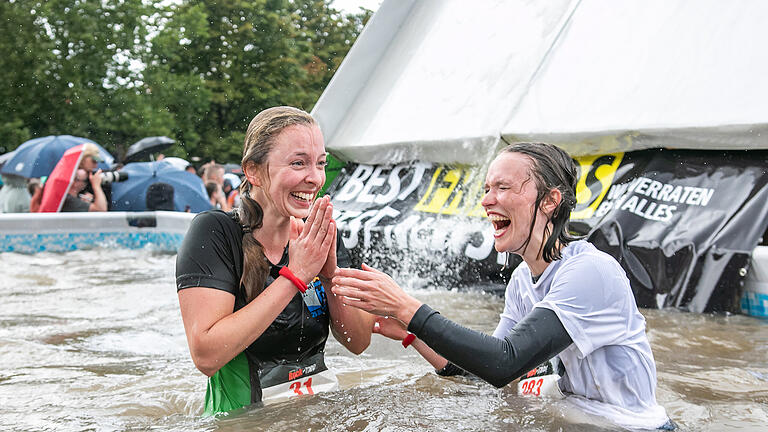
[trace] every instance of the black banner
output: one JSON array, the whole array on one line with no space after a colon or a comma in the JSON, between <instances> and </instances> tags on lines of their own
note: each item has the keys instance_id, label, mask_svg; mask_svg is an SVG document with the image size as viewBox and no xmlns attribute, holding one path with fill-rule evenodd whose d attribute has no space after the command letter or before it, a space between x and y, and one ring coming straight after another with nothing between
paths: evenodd
<instances>
[{"instance_id":1,"label":"black banner","mask_svg":"<svg viewBox=\"0 0 768 432\"><path fill-rule=\"evenodd\" d=\"M749 263L749 255L768 226L767 151L687 151L647 150L579 158L580 177L577 189L577 206L571 214L571 230L584 235L600 249L613 255L626 270L640 307L678 307L697 312L715 310L739 311L738 301ZM470 286L501 293L512 269L521 261L518 256L495 253L491 227L480 204L483 195L484 169L467 166L447 166L421 162L393 166L352 164L344 168L328 190L333 199L336 219L346 246L364 262L393 274L397 278L445 288Z\"/></svg>"}]
</instances>

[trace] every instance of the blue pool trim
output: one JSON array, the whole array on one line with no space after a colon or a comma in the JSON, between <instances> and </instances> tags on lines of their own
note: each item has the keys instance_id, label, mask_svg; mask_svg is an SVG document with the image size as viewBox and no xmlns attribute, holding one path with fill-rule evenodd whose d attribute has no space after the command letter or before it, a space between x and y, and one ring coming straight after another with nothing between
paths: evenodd
<instances>
[{"instance_id":1,"label":"blue pool trim","mask_svg":"<svg viewBox=\"0 0 768 432\"><path fill-rule=\"evenodd\" d=\"M163 251L174 252L180 247L184 234L152 231L138 231L134 232L70 232L39 234L0 234L0 252L34 253L41 252L62 252L99 247L116 247L132 249L138 249L149 247Z\"/></svg>"},{"instance_id":2,"label":"blue pool trim","mask_svg":"<svg viewBox=\"0 0 768 432\"><path fill-rule=\"evenodd\" d=\"M758 292L746 291L742 297L741 302L741 308L743 313L753 316L768 318L768 294L760 293Z\"/></svg>"}]
</instances>

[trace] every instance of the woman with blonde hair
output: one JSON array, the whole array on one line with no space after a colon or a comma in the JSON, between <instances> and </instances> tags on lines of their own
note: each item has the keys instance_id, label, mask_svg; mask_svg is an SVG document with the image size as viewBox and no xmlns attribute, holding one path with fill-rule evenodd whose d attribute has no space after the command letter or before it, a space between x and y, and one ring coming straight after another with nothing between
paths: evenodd
<instances>
[{"instance_id":1,"label":"woman with blonde hair","mask_svg":"<svg viewBox=\"0 0 768 432\"><path fill-rule=\"evenodd\" d=\"M215 210L202 213L194 219L178 255L176 273L179 302L192 359L199 370L209 377L205 406L206 415L233 410L253 403L333 389L337 384L335 377L325 366L323 354L329 328L339 342L357 355L369 346L374 317L357 309L345 307L334 295L324 292L338 265L350 266L348 253L337 239L336 226L331 217L333 208L328 197L315 199L325 181L326 154L322 134L315 120L306 112L290 107L274 107L261 112L251 121L246 134L242 163L245 179L240 186L242 205L230 213Z\"/></svg>"}]
</instances>

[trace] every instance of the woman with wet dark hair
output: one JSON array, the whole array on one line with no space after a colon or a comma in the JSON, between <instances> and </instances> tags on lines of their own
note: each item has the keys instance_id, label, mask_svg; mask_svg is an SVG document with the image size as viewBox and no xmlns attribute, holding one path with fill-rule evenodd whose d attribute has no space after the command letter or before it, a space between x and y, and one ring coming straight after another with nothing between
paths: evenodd
<instances>
[{"instance_id":1,"label":"woman with wet dark hair","mask_svg":"<svg viewBox=\"0 0 768 432\"><path fill-rule=\"evenodd\" d=\"M634 428L675 428L655 398L656 376L655 362L645 332L645 320L638 310L628 280L618 262L589 243L572 237L568 231L569 215L576 203L575 194L577 175L574 163L567 153L557 147L541 143L519 143L508 146L499 153L488 169L482 204L493 227L496 251L520 255L524 261L514 271L506 290L504 311L492 337L458 325L406 293L387 275L364 265L362 270L338 269L333 280L333 293L347 297L346 303L384 317L377 320L376 332L414 346L437 370L440 375L473 374L500 388L525 375L520 386L522 393L539 394L545 381L528 377L547 370L560 369L558 375L550 375L553 394L568 395L568 399L587 413L603 417L620 426ZM554 358L553 367L536 367Z\"/></svg>"},{"instance_id":2,"label":"woman with wet dark hair","mask_svg":"<svg viewBox=\"0 0 768 432\"><path fill-rule=\"evenodd\" d=\"M338 387L336 377L324 364L324 347L330 331L346 349L359 355L368 346L374 321L372 316L360 310L344 307L339 299L325 292L337 266L350 266L350 257L337 237L335 224L331 218L333 208L328 197L316 198L325 181L326 153L322 133L316 121L306 112L293 107L274 107L263 111L254 117L247 130L241 164L246 179L240 184L241 206L228 213L216 210L201 213L194 218L177 256L176 276L179 304L192 359L198 369L209 377L205 403L205 414L209 415L233 410L252 404L327 391Z\"/></svg>"}]
</instances>

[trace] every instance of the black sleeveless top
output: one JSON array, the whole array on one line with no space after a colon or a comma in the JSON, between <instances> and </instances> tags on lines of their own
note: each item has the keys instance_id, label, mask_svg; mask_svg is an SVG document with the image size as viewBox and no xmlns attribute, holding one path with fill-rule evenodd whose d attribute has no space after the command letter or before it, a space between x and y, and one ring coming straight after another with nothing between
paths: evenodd
<instances>
[{"instance_id":1,"label":"black sleeveless top","mask_svg":"<svg viewBox=\"0 0 768 432\"><path fill-rule=\"evenodd\" d=\"M243 266L242 229L232 216L219 210L212 210L201 213L194 218L179 250L176 264L177 290L193 287L205 287L227 291L235 296L234 312L246 306L244 289L240 284ZM325 313L314 317L310 314L297 289L296 295L259 338L246 348L245 353L248 360L251 378L252 402L261 401L261 387L270 385L260 382L258 374L279 364L301 362L322 352L329 333L329 315ZM279 275L279 269L288 264L288 248L287 245L279 263L271 264L265 287L272 283ZM349 267L351 263L349 254L337 237L337 258L339 267Z\"/></svg>"}]
</instances>

